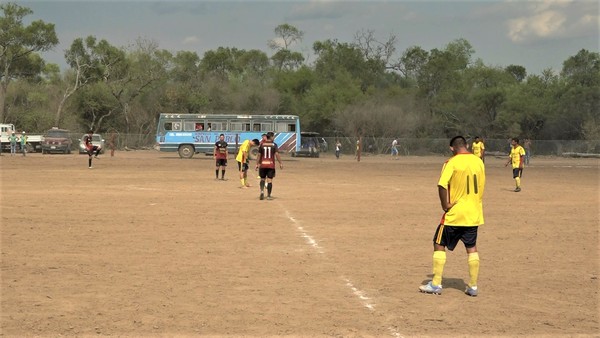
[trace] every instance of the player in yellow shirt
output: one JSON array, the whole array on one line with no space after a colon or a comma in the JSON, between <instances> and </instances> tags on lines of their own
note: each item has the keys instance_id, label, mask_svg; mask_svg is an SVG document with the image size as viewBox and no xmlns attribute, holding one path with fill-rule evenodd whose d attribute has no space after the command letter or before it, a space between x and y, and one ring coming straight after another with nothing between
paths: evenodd
<instances>
[{"instance_id":1,"label":"player in yellow shirt","mask_svg":"<svg viewBox=\"0 0 600 338\"><path fill-rule=\"evenodd\" d=\"M246 188L250 186L247 180L247 173L249 165L248 166L249 160L249 153L252 146L259 146L259 139L254 139L252 140L245 140L240 147L236 159L238 165L240 176L241 187Z\"/></svg>"},{"instance_id":2,"label":"player in yellow shirt","mask_svg":"<svg viewBox=\"0 0 600 338\"><path fill-rule=\"evenodd\" d=\"M482 198L485 184L485 168L481 159L469 152L465 138L461 136L455 136L450 142L450 149L454 156L445 162L438 183L438 190L440 202L444 213L433 237L433 279L428 283L419 287L421 292L438 295L442 293L442 275L446 260L446 247L452 252L460 240L465 246L468 257L468 263L470 279L465 291L468 296L478 296L477 282L479 271L479 257L476 246L478 227L484 223Z\"/></svg>"},{"instance_id":3,"label":"player in yellow shirt","mask_svg":"<svg viewBox=\"0 0 600 338\"><path fill-rule=\"evenodd\" d=\"M473 143L472 144L472 153L480 158L484 163L485 155L485 146L483 142L480 138L479 136L476 136Z\"/></svg>"},{"instance_id":4,"label":"player in yellow shirt","mask_svg":"<svg viewBox=\"0 0 600 338\"><path fill-rule=\"evenodd\" d=\"M509 155L509 159L505 165L505 167L512 162L513 176L516 185L515 192L521 192L521 179L523 170L525 151L523 147L519 145L519 138L512 138L511 143L512 148Z\"/></svg>"}]
</instances>

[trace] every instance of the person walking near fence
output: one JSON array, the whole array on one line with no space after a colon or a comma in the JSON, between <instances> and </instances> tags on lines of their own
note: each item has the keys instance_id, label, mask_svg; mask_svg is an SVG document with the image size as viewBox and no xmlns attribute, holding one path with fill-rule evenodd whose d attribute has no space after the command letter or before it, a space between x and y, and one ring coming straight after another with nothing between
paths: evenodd
<instances>
[{"instance_id":1,"label":"person walking near fence","mask_svg":"<svg viewBox=\"0 0 600 338\"><path fill-rule=\"evenodd\" d=\"M398 151L397 147L398 143L397 139L395 139L392 141L391 150L391 154L392 158L397 158L398 156Z\"/></svg>"},{"instance_id":2,"label":"person walking near fence","mask_svg":"<svg viewBox=\"0 0 600 338\"><path fill-rule=\"evenodd\" d=\"M9 137L10 148L11 156L12 156L16 155L17 141L17 135L16 137L14 130Z\"/></svg>"},{"instance_id":3,"label":"person walking near fence","mask_svg":"<svg viewBox=\"0 0 600 338\"><path fill-rule=\"evenodd\" d=\"M524 163L525 165L529 165L531 154L531 142L529 138L528 138L524 140L524 145L523 145L525 152L525 159Z\"/></svg>"},{"instance_id":4,"label":"person walking near fence","mask_svg":"<svg viewBox=\"0 0 600 338\"><path fill-rule=\"evenodd\" d=\"M476 244L477 240L478 227L484 224L483 209L483 196L486 178L484 164L479 158L468 151L465 137L457 136L450 141L450 146L453 156L444 163L438 184L438 193L442 209L444 213L433 237L433 277L431 281L419 287L420 292L438 295L442 293L442 275L446 260L446 247L452 252L460 240L462 241L466 249L470 279L464 292L470 296L477 296L478 292L477 280L478 280L480 262Z\"/></svg>"},{"instance_id":5,"label":"person walking near fence","mask_svg":"<svg viewBox=\"0 0 600 338\"><path fill-rule=\"evenodd\" d=\"M241 188L245 188L250 187L250 185L247 180L247 175L249 159L249 155L250 149L253 145L257 146L261 143L257 138L252 140L245 140L241 145L239 149L236 158L237 163L238 161L239 174L240 176Z\"/></svg>"},{"instance_id":6,"label":"person walking near fence","mask_svg":"<svg viewBox=\"0 0 600 338\"><path fill-rule=\"evenodd\" d=\"M512 163L513 177L515 181L516 187L514 192L521 192L521 179L523 170L524 162L525 151L522 146L519 145L519 138L512 138L511 143L512 147L509 155L509 159L505 165L505 167Z\"/></svg>"},{"instance_id":7,"label":"person walking near fence","mask_svg":"<svg viewBox=\"0 0 600 338\"><path fill-rule=\"evenodd\" d=\"M25 155L26 157L26 150L27 140L27 136L25 131L22 131L22 134L20 140L21 151L24 157Z\"/></svg>"},{"instance_id":8,"label":"person walking near fence","mask_svg":"<svg viewBox=\"0 0 600 338\"><path fill-rule=\"evenodd\" d=\"M281 169L283 169L283 165L279 153L277 144L273 142L274 135L270 133L268 136L267 141L260 145L255 169L259 171L260 181L260 192L259 199L264 200L264 190L266 184L267 192L267 201L272 199L271 193L272 193L273 180L276 174L275 159L277 160Z\"/></svg>"},{"instance_id":9,"label":"person walking near fence","mask_svg":"<svg viewBox=\"0 0 600 338\"><path fill-rule=\"evenodd\" d=\"M228 152L228 148L227 150L228 144L224 140L225 137L224 134L219 134L219 140L215 144L213 151L213 156L216 162L215 179L219 180L219 168L221 171L221 180L225 180L225 171L227 164Z\"/></svg>"},{"instance_id":10,"label":"person walking near fence","mask_svg":"<svg viewBox=\"0 0 600 338\"><path fill-rule=\"evenodd\" d=\"M473 143L472 144L472 153L478 157L484 162L485 160L485 146L483 142L480 138L479 136L476 136Z\"/></svg>"},{"instance_id":11,"label":"person walking near fence","mask_svg":"<svg viewBox=\"0 0 600 338\"><path fill-rule=\"evenodd\" d=\"M336 141L335 149L335 153L336 159L339 159L340 154L342 145L341 144L339 140Z\"/></svg>"}]
</instances>

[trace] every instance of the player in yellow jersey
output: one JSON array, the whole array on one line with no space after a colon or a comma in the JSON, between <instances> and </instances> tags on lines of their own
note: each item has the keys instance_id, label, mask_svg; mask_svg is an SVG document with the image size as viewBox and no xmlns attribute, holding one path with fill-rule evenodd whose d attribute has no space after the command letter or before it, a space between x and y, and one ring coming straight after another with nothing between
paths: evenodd
<instances>
[{"instance_id":1,"label":"player in yellow jersey","mask_svg":"<svg viewBox=\"0 0 600 338\"><path fill-rule=\"evenodd\" d=\"M467 150L467 143L464 137L456 136L450 142L450 149L454 156L444 163L438 185L439 197L444 214L434 234L433 241L433 279L428 283L419 287L421 292L438 295L442 293L442 275L446 260L446 247L452 252L460 240L465 246L468 257L468 263L470 279L465 291L468 296L478 296L477 282L479 271L479 257L476 246L478 227L484 223L482 198L485 184L485 168L482 160Z\"/></svg>"},{"instance_id":2,"label":"player in yellow jersey","mask_svg":"<svg viewBox=\"0 0 600 338\"><path fill-rule=\"evenodd\" d=\"M471 149L473 154L479 157L484 163L485 157L485 146L483 142L480 138L479 136L476 136L473 143L472 142L472 147Z\"/></svg>"},{"instance_id":3,"label":"player in yellow jersey","mask_svg":"<svg viewBox=\"0 0 600 338\"><path fill-rule=\"evenodd\" d=\"M240 147L238 153L236 157L236 161L238 162L238 166L240 175L241 188L246 188L250 186L247 180L247 175L249 164L248 166L249 160L249 155L250 149L253 145L258 147L259 143L259 139L254 139L252 140L245 140Z\"/></svg>"},{"instance_id":4,"label":"player in yellow jersey","mask_svg":"<svg viewBox=\"0 0 600 338\"><path fill-rule=\"evenodd\" d=\"M512 162L513 176L516 185L515 192L521 192L521 179L523 170L525 151L523 147L519 145L519 138L512 138L511 143L512 148L509 155L509 159L505 165L505 167Z\"/></svg>"}]
</instances>

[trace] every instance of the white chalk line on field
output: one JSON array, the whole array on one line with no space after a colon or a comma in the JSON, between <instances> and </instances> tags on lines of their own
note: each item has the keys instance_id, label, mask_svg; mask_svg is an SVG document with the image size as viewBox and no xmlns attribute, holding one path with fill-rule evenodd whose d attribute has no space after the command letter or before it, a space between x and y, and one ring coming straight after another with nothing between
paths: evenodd
<instances>
[{"instance_id":1,"label":"white chalk line on field","mask_svg":"<svg viewBox=\"0 0 600 338\"><path fill-rule=\"evenodd\" d=\"M284 209L286 216L296 227L296 228L300 233L301 237L303 237L309 245L315 249L318 253L324 255L325 253L322 247L318 243L300 224L288 211ZM375 311L375 304L371 301L372 299L366 295L366 293L354 286L354 285L347 277L342 277L345 284L360 301L363 306L370 311L373 312ZM387 329L393 337L401 338L402 336L394 327L390 326Z\"/></svg>"}]
</instances>

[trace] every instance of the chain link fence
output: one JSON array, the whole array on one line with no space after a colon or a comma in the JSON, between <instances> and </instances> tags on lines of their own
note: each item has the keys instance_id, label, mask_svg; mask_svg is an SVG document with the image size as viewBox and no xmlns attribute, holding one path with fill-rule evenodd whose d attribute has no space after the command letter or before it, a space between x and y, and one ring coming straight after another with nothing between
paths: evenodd
<instances>
[{"instance_id":1,"label":"chain link fence","mask_svg":"<svg viewBox=\"0 0 600 338\"><path fill-rule=\"evenodd\" d=\"M596 155L600 158L600 140L579 140L575 141L565 140L531 140L530 153L531 156L541 155L548 156L577 156ZM443 154L448 154L449 139L432 139L398 138L398 150L400 154L405 156L412 155L419 156ZM335 152L335 145L338 140L341 144L341 154L355 154L356 148L357 138L353 137L324 137L320 138L322 151L331 152ZM391 145L394 138L362 137L362 154L391 154ZM492 155L507 155L510 151L510 140L492 139L486 139L484 142L487 154ZM469 146L474 140L468 140Z\"/></svg>"}]
</instances>

